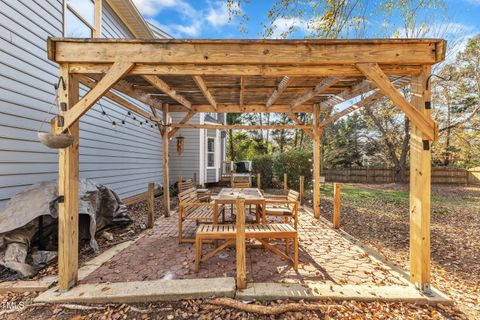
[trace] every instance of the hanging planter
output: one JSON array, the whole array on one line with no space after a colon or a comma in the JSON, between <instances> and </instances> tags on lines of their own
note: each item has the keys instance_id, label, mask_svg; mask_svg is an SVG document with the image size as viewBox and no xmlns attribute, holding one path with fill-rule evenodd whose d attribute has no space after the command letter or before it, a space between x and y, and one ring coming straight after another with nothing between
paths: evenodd
<instances>
[{"instance_id":1,"label":"hanging planter","mask_svg":"<svg viewBox=\"0 0 480 320\"><path fill-rule=\"evenodd\" d=\"M182 155L184 151L184 137L180 135L176 137L176 145L177 153L178 155Z\"/></svg>"},{"instance_id":2,"label":"hanging planter","mask_svg":"<svg viewBox=\"0 0 480 320\"><path fill-rule=\"evenodd\" d=\"M38 132L38 138L41 143L46 146L50 148L57 149L65 148L69 146L73 143L74 139L72 135L64 133L52 133Z\"/></svg>"},{"instance_id":3,"label":"hanging planter","mask_svg":"<svg viewBox=\"0 0 480 320\"><path fill-rule=\"evenodd\" d=\"M61 133L41 132L42 128L48 117L51 113L53 108L59 106L58 99L58 89L61 82L63 85L63 90L66 90L66 86L62 76L60 77L58 83L54 85L55 89L55 97L51 107L45 119L41 124L37 134L39 141L44 145L50 148L57 149L65 148L73 144L75 138L69 133ZM63 111L66 111L67 107L65 103L59 103ZM56 121L60 121L63 126L63 118L57 116Z\"/></svg>"}]
</instances>

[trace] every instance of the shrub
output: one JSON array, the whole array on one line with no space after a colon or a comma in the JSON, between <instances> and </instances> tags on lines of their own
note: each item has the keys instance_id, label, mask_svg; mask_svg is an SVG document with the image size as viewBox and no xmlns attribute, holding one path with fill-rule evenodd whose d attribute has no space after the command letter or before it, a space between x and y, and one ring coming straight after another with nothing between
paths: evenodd
<instances>
[{"instance_id":1,"label":"shrub","mask_svg":"<svg viewBox=\"0 0 480 320\"><path fill-rule=\"evenodd\" d=\"M253 157L252 162L252 171L255 176L253 180L254 185L256 185L256 175L260 172L262 188L271 188L273 185L272 181L273 179L273 173L274 157L271 155L258 155Z\"/></svg>"},{"instance_id":2,"label":"shrub","mask_svg":"<svg viewBox=\"0 0 480 320\"><path fill-rule=\"evenodd\" d=\"M302 175L305 177L305 189L311 183L312 175L312 159L313 155L310 151L302 150L292 150L278 154L274 159L273 172L274 176L278 179L279 183L283 184L283 177L284 173L287 173L287 184L289 189L299 190L299 182Z\"/></svg>"},{"instance_id":3,"label":"shrub","mask_svg":"<svg viewBox=\"0 0 480 320\"><path fill-rule=\"evenodd\" d=\"M301 150L291 150L286 152L274 155L261 155L255 156L252 160L252 171L255 176L253 180L256 186L256 175L260 172L261 178L262 188L280 188L283 184L284 173L287 173L287 183L289 188L299 191L299 181L302 174L305 178L305 188L306 190L311 183L312 177L312 155L311 151Z\"/></svg>"}]
</instances>

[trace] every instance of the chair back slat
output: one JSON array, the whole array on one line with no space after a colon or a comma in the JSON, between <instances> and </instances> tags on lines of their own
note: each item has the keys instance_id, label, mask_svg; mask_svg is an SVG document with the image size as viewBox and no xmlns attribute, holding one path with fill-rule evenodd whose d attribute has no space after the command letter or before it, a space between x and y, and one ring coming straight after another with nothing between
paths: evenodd
<instances>
[{"instance_id":1,"label":"chair back slat","mask_svg":"<svg viewBox=\"0 0 480 320\"><path fill-rule=\"evenodd\" d=\"M250 188L251 186L249 182L233 182L232 188Z\"/></svg>"},{"instance_id":2,"label":"chair back slat","mask_svg":"<svg viewBox=\"0 0 480 320\"><path fill-rule=\"evenodd\" d=\"M293 201L298 202L299 198L299 192L298 192L294 190L290 189L288 192L287 196L287 200L289 201ZM294 209L294 205L293 204L289 204L289 208L293 210Z\"/></svg>"},{"instance_id":3,"label":"chair back slat","mask_svg":"<svg viewBox=\"0 0 480 320\"><path fill-rule=\"evenodd\" d=\"M192 179L188 179L184 181L178 183L178 187L179 193L196 187Z\"/></svg>"},{"instance_id":4,"label":"chair back slat","mask_svg":"<svg viewBox=\"0 0 480 320\"><path fill-rule=\"evenodd\" d=\"M196 188L189 188L189 189L182 192L178 194L179 203L197 203L199 202ZM188 206L184 208L184 214L185 216L189 214L197 208L192 206Z\"/></svg>"}]
</instances>

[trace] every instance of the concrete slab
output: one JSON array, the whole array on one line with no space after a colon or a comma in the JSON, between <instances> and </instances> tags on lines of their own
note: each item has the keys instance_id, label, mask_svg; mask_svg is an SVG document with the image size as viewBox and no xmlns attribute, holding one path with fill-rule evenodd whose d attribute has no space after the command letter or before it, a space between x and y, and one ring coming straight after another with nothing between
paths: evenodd
<instances>
[{"instance_id":1,"label":"concrete slab","mask_svg":"<svg viewBox=\"0 0 480 320\"><path fill-rule=\"evenodd\" d=\"M401 302L422 304L437 303L451 303L451 300L443 296L435 295L435 301L423 294L413 286L380 286L358 285L352 285L300 284L266 283L249 283L247 289L241 291L237 291L236 298L244 300L275 300L280 299L301 300L317 300L330 299L340 301L350 300L363 301L378 301Z\"/></svg>"},{"instance_id":2,"label":"concrete slab","mask_svg":"<svg viewBox=\"0 0 480 320\"><path fill-rule=\"evenodd\" d=\"M37 280L26 280L6 281L0 283L0 294L10 292L20 293L27 292L42 292L47 290L53 286L57 281L57 276L48 276Z\"/></svg>"},{"instance_id":3,"label":"concrete slab","mask_svg":"<svg viewBox=\"0 0 480 320\"><path fill-rule=\"evenodd\" d=\"M214 297L234 297L235 293L235 282L234 278L228 277L223 278L199 279L167 280L143 281L110 283L88 284L81 284L65 292L60 292L55 288L47 291L38 296L34 302L59 303L137 303L159 301L173 301L185 299L205 298Z\"/></svg>"}]
</instances>

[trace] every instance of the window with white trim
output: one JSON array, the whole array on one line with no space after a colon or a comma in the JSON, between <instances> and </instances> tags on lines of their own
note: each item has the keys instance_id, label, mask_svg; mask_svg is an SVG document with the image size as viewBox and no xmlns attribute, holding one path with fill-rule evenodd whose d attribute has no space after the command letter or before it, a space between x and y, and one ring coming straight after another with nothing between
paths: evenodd
<instances>
[{"instance_id":1,"label":"window with white trim","mask_svg":"<svg viewBox=\"0 0 480 320\"><path fill-rule=\"evenodd\" d=\"M90 0L65 0L64 25L64 37L81 38L89 38L93 36L94 27L95 21L95 6L94 1Z\"/></svg>"},{"instance_id":2,"label":"window with white trim","mask_svg":"<svg viewBox=\"0 0 480 320\"><path fill-rule=\"evenodd\" d=\"M208 137L207 140L207 167L210 168L215 168L215 148L216 142L214 137Z\"/></svg>"}]
</instances>

